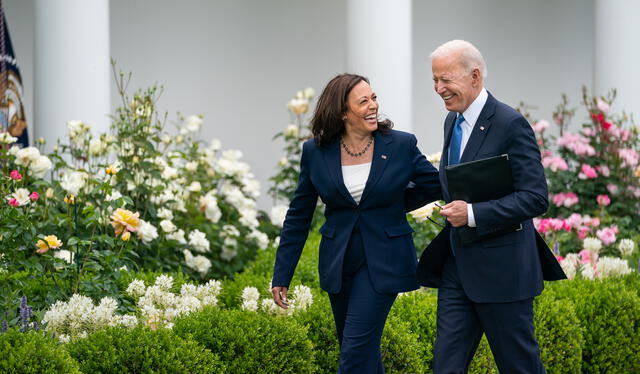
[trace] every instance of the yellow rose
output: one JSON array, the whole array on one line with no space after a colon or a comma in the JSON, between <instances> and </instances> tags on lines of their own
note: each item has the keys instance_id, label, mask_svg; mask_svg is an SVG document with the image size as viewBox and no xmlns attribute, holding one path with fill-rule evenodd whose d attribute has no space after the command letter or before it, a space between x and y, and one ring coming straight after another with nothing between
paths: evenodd
<instances>
[{"instance_id":1,"label":"yellow rose","mask_svg":"<svg viewBox=\"0 0 640 374\"><path fill-rule=\"evenodd\" d=\"M121 240L125 241L129 241L131 236L131 235L129 231L126 231L122 234L121 239Z\"/></svg>"},{"instance_id":2,"label":"yellow rose","mask_svg":"<svg viewBox=\"0 0 640 374\"><path fill-rule=\"evenodd\" d=\"M114 211L114 213L110 216L111 220L110 224L114 227L116 235L120 235L125 230L133 232L137 231L140 224L139 216L139 212L134 213L125 209L119 208Z\"/></svg>"},{"instance_id":3,"label":"yellow rose","mask_svg":"<svg viewBox=\"0 0 640 374\"><path fill-rule=\"evenodd\" d=\"M49 235L44 237L44 240L40 240L36 243L37 249L38 247L37 253L41 254L45 253L50 249L54 249L58 248L62 246L63 242L58 239L55 235Z\"/></svg>"}]
</instances>

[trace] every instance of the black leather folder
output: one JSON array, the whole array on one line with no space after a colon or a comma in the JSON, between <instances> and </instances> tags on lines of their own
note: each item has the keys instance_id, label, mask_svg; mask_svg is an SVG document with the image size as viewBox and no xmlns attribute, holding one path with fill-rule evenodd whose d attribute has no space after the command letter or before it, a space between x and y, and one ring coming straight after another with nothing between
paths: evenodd
<instances>
[{"instance_id":1,"label":"black leather folder","mask_svg":"<svg viewBox=\"0 0 640 374\"><path fill-rule=\"evenodd\" d=\"M446 166L445 171L447 177L448 189L451 200L462 200L468 203L475 203L498 199L514 192L512 173L508 154L502 155ZM483 239L522 229L522 225L519 223L503 227L488 235L479 236L475 228L464 226L456 229L461 243L466 244Z\"/></svg>"}]
</instances>

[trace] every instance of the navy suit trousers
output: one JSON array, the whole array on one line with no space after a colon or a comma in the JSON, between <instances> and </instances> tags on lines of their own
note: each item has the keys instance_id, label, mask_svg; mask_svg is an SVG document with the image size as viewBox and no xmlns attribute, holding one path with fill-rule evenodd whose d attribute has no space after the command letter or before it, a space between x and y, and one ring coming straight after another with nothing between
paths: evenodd
<instances>
[{"instance_id":1,"label":"navy suit trousers","mask_svg":"<svg viewBox=\"0 0 640 374\"><path fill-rule=\"evenodd\" d=\"M449 257L444 265L442 283L438 292L437 327L433 366L434 374L452 374L467 373L471 361L484 332L486 335L500 373L522 373L533 374L546 373L540 358L539 348L534 335L533 310L533 298L508 303L475 303L466 296L456 267L454 255Z\"/></svg>"},{"instance_id":2,"label":"navy suit trousers","mask_svg":"<svg viewBox=\"0 0 640 374\"><path fill-rule=\"evenodd\" d=\"M352 234L345 255L341 290L337 293L329 294L340 346L339 374L357 374L368 373L383 374L384 370L381 359L380 342L386 319L397 294L382 294L375 291L370 278L376 275L370 274L367 266L360 232L356 229Z\"/></svg>"}]
</instances>

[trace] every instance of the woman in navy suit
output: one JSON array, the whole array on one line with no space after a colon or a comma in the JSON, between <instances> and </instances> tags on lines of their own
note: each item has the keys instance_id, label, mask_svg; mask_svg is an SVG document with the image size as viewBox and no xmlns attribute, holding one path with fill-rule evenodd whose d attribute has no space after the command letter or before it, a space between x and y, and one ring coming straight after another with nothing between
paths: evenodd
<instances>
[{"instance_id":1,"label":"woman in navy suit","mask_svg":"<svg viewBox=\"0 0 640 374\"><path fill-rule=\"evenodd\" d=\"M340 354L339 373L384 373L380 352L380 339L388 313L398 293L417 289L416 272L417 261L412 238L412 229L406 219L405 189L411 181L420 191L420 205L441 198L441 191L437 171L420 152L414 135L393 130L391 120L378 120L378 101L366 78L352 74L341 74L331 80L321 94L311 123L313 138L303 144L299 183L286 215L277 252L271 291L275 301L281 308L287 308L287 291L306 240L318 196L324 201L326 221L319 231L322 235L319 251L319 271L321 287L329 294L341 349Z\"/></svg>"}]
</instances>

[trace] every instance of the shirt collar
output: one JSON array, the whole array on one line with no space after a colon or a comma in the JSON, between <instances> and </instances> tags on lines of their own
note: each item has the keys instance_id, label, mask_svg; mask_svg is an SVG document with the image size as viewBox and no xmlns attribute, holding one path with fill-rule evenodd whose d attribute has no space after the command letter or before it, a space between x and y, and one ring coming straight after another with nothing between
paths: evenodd
<instances>
[{"instance_id":1,"label":"shirt collar","mask_svg":"<svg viewBox=\"0 0 640 374\"><path fill-rule=\"evenodd\" d=\"M472 129L474 127L477 120L488 98L488 94L485 88L483 87L479 94L463 114L465 120L469 125Z\"/></svg>"}]
</instances>

